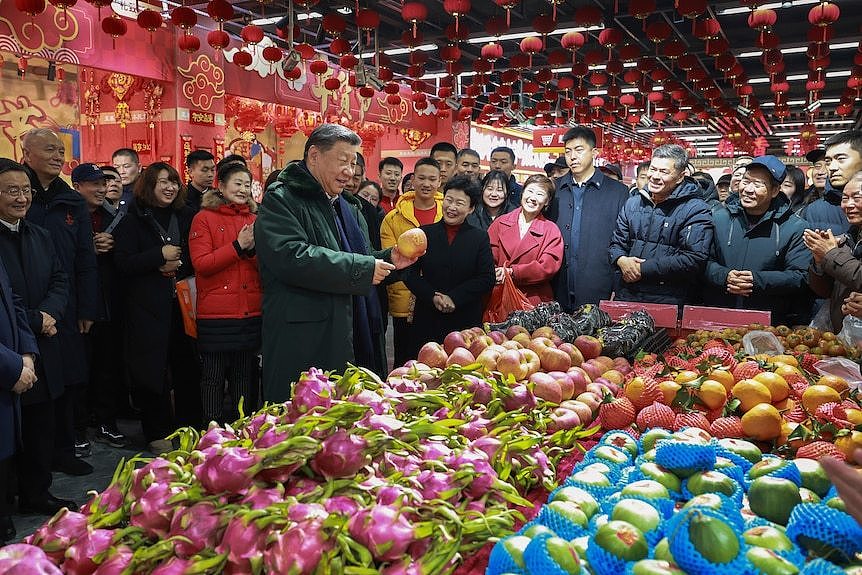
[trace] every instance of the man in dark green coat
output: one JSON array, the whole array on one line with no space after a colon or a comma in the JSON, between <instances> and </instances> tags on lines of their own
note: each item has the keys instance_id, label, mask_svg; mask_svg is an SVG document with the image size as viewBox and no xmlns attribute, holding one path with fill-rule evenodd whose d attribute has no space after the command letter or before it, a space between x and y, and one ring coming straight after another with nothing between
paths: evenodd
<instances>
[{"instance_id":1,"label":"man in dark green coat","mask_svg":"<svg viewBox=\"0 0 862 575\"><path fill-rule=\"evenodd\" d=\"M277 183L265 194L255 226L255 242L264 291L263 306L263 393L266 401L284 401L289 398L291 383L310 367L341 371L348 362L364 365L378 371L386 370L382 341L382 316L373 286L382 283L392 271L413 264L394 250L370 251L367 228L357 200L341 193L352 177L361 140L355 133L339 125L325 124L314 130L306 143L303 160L289 163L278 177Z\"/></svg>"}]
</instances>

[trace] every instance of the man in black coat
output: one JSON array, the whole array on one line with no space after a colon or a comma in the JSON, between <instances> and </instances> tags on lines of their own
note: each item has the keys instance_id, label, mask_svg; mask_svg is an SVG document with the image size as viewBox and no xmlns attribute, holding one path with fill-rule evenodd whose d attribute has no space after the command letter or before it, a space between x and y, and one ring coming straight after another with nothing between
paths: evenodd
<instances>
[{"instance_id":1,"label":"man in black coat","mask_svg":"<svg viewBox=\"0 0 862 575\"><path fill-rule=\"evenodd\" d=\"M628 199L619 215L608 252L609 262L619 268L622 281L616 290L616 300L682 305L689 302L693 286L702 273L709 255L713 237L713 224L710 208L702 198L702 189L698 183L684 174L689 159L683 147L673 144L657 147L652 156L647 187Z\"/></svg>"},{"instance_id":2,"label":"man in black coat","mask_svg":"<svg viewBox=\"0 0 862 575\"><path fill-rule=\"evenodd\" d=\"M187 188L186 205L192 208L195 212L200 211L202 197L212 187L215 176L215 167L214 156L209 152L205 150L196 150L189 153L185 160L190 179Z\"/></svg>"},{"instance_id":3,"label":"man in black coat","mask_svg":"<svg viewBox=\"0 0 862 575\"><path fill-rule=\"evenodd\" d=\"M20 433L23 448L17 460L19 506L20 512L52 515L64 506L74 510L75 502L58 499L49 492L52 481L51 467L55 432L55 403L64 393L64 370L61 347L57 335L56 322L61 320L67 305L69 287L67 277L61 268L49 231L24 220L32 199L29 179L22 165L0 157L0 257L8 274L12 291L21 299L29 329L35 335L39 354L36 363L37 380L33 388L21 397Z\"/></svg>"},{"instance_id":4,"label":"man in black coat","mask_svg":"<svg viewBox=\"0 0 862 575\"><path fill-rule=\"evenodd\" d=\"M56 133L46 128L38 128L26 133L22 140L22 151L33 194L33 202L26 216L27 220L48 230L54 242L62 268L69 278L69 299L62 320L57 322L58 337L62 347L66 390L57 406L57 428L54 469L72 474L81 475L91 473L93 467L76 457L76 452L81 455L89 454L90 445L85 434L75 437L75 428L86 430L86 404L85 387L89 379L89 369L82 334L88 333L99 313L99 290L98 271L90 218L85 202L60 176L65 156L65 145Z\"/></svg>"},{"instance_id":5,"label":"man in black coat","mask_svg":"<svg viewBox=\"0 0 862 575\"><path fill-rule=\"evenodd\" d=\"M121 148L112 153L112 164L117 171L121 179L122 189L122 193L118 203L118 208L122 211L126 212L133 198L133 191L142 170L138 153L134 150L130 148Z\"/></svg>"},{"instance_id":6,"label":"man in black coat","mask_svg":"<svg viewBox=\"0 0 862 575\"><path fill-rule=\"evenodd\" d=\"M563 138L566 160L571 170L564 177L556 181L556 192L548 213L548 218L556 223L560 230L565 244L564 260L555 283L555 297L565 310L571 311L586 303L596 304L601 300L609 298L613 290L614 269L607 260L606 252L618 214L629 196L625 185L604 175L594 164L597 154L595 133L589 128L578 126L567 131Z\"/></svg>"}]
</instances>

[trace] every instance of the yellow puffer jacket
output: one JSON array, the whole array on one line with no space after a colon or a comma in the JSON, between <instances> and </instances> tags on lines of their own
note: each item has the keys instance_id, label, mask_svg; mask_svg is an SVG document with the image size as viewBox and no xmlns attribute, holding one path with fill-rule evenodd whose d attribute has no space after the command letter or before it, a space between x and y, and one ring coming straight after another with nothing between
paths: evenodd
<instances>
[{"instance_id":1,"label":"yellow puffer jacket","mask_svg":"<svg viewBox=\"0 0 862 575\"><path fill-rule=\"evenodd\" d=\"M381 225L381 247L385 249L395 246L398 237L404 232L413 228L419 227L419 223L414 214L414 204L415 192L410 191L400 197L394 209L385 216ZM390 316L401 318L409 316L411 293L403 282L398 282L387 286ZM437 211L434 222L439 221L442 217L442 206L443 194L438 192L434 195L437 206Z\"/></svg>"}]
</instances>

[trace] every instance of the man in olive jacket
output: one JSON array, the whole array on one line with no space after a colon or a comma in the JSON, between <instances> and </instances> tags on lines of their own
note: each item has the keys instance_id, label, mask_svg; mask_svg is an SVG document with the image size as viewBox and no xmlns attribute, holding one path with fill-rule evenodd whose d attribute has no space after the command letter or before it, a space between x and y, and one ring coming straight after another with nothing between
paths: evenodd
<instances>
[{"instance_id":1,"label":"man in olive jacket","mask_svg":"<svg viewBox=\"0 0 862 575\"><path fill-rule=\"evenodd\" d=\"M384 281L394 269L400 269L415 262L402 257L395 249L376 252L369 249L368 230L357 201L341 193L352 177L361 140L355 133L339 125L325 124L314 130L306 143L303 160L289 163L279 176L277 183L264 196L255 227L255 242L263 286L263 394L266 401L286 401L290 396L291 383L310 367L341 371L349 361L380 371L384 370L382 339L382 320L374 286Z\"/></svg>"}]
</instances>

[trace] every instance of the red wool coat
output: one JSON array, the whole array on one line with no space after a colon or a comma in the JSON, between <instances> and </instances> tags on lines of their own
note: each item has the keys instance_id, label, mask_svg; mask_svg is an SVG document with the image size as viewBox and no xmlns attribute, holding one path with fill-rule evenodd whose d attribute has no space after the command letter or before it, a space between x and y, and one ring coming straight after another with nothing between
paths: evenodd
<instances>
[{"instance_id":1,"label":"red wool coat","mask_svg":"<svg viewBox=\"0 0 862 575\"><path fill-rule=\"evenodd\" d=\"M255 221L256 217L250 210L248 205L223 204L215 206L206 206L206 196L203 209L195 215L190 231L189 248L196 275L197 303L197 319L242 319L261 315L262 303L262 290L256 257L240 256L233 243L242 227Z\"/></svg>"},{"instance_id":2,"label":"red wool coat","mask_svg":"<svg viewBox=\"0 0 862 575\"><path fill-rule=\"evenodd\" d=\"M561 268L564 250L564 244L558 226L541 215L533 220L528 231L523 238L520 237L518 220L522 210L518 209L497 218L488 229L492 251L496 267L503 267L506 262L513 271L514 283L529 299L534 305L554 299L551 280Z\"/></svg>"}]
</instances>

